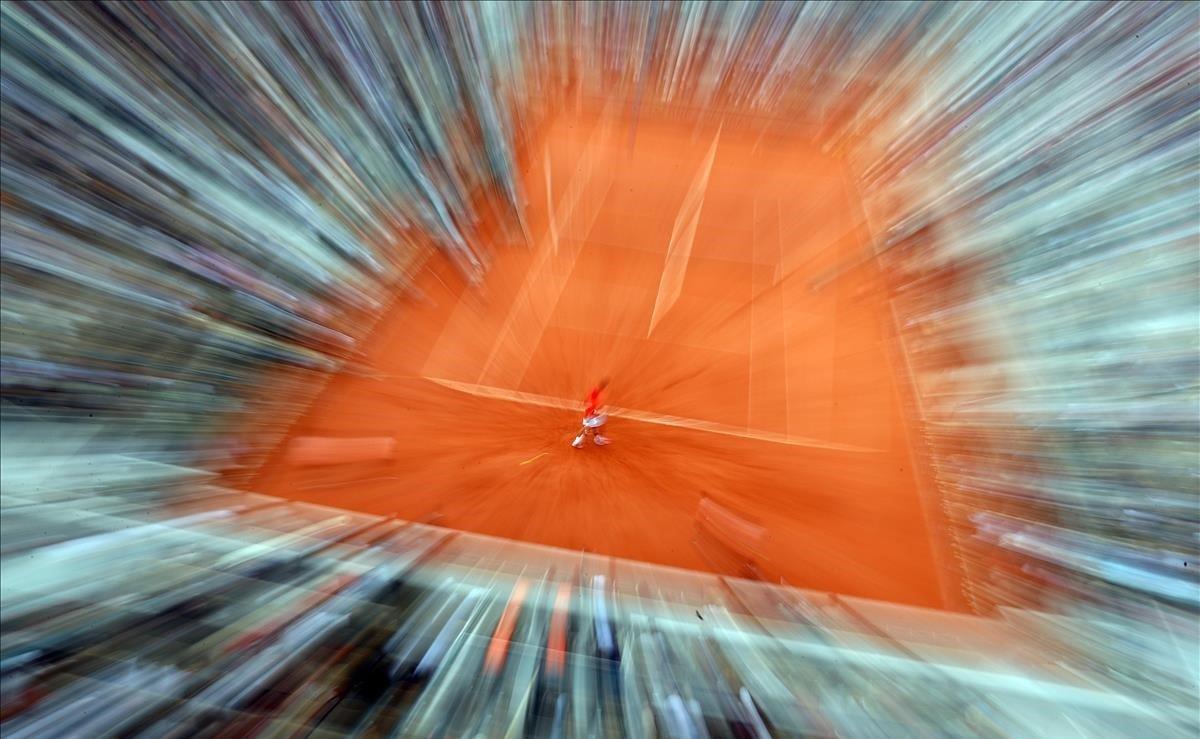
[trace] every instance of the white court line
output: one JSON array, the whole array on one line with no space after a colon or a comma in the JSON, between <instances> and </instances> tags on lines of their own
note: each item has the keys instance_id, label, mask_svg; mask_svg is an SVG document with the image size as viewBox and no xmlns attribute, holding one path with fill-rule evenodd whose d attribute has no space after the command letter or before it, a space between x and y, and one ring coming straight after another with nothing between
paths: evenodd
<instances>
[{"instance_id":1,"label":"white court line","mask_svg":"<svg viewBox=\"0 0 1200 739\"><path fill-rule=\"evenodd\" d=\"M617 407L607 406L608 415L650 424L682 428L791 446L798 446L859 453L881 453L883 450L801 437L791 437L783 434L745 429L718 423ZM572 401L550 396L432 377L424 377L427 381L458 391L478 397L503 400L535 406L583 412L585 405L582 401Z\"/></svg>"},{"instance_id":2,"label":"white court line","mask_svg":"<svg viewBox=\"0 0 1200 739\"><path fill-rule=\"evenodd\" d=\"M545 179L547 210L549 226L548 232L555 255L558 253L559 243L559 239L557 225L555 216L556 214L553 204L551 161L549 144L547 141L544 151L543 163Z\"/></svg>"},{"instance_id":3,"label":"white court line","mask_svg":"<svg viewBox=\"0 0 1200 739\"><path fill-rule=\"evenodd\" d=\"M672 233L668 243L666 256L647 335L648 338L662 317L677 301L681 293L700 217L707 193L707 187L722 130L719 126L705 158L701 163L677 214Z\"/></svg>"},{"instance_id":4,"label":"white court line","mask_svg":"<svg viewBox=\"0 0 1200 739\"><path fill-rule=\"evenodd\" d=\"M754 336L754 325L755 293L757 286L754 277L755 271L752 271L751 284L751 296L749 306L749 340L747 390L747 430L751 429L751 423L753 419L753 396L752 389L754 373L753 366L753 360L755 351ZM751 260L753 265L757 267L758 242L757 238L758 228L758 198L754 197L752 201L752 220L754 227L751 234Z\"/></svg>"},{"instance_id":5,"label":"white court line","mask_svg":"<svg viewBox=\"0 0 1200 739\"><path fill-rule=\"evenodd\" d=\"M788 357L790 347L788 338L786 289L781 277L777 277L776 281L780 289L780 301L781 311L780 318L783 337L783 354L785 390L783 399L785 411L785 433L790 434L790 408L789 404L790 392L790 373ZM777 275L782 275L784 256L782 237L782 207L780 198L776 198L776 209L777 243L779 250L779 261Z\"/></svg>"}]
</instances>

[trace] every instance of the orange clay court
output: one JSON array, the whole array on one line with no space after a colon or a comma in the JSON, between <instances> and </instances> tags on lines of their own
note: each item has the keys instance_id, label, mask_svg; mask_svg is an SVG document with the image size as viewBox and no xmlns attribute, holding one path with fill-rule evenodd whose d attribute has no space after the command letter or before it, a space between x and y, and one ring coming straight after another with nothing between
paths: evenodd
<instances>
[{"instance_id":1,"label":"orange clay court","mask_svg":"<svg viewBox=\"0 0 1200 739\"><path fill-rule=\"evenodd\" d=\"M947 607L931 541L910 439L917 437L901 406L905 390L902 358L891 348L892 321L881 276L868 254L868 233L847 168L800 137L643 114L636 127L610 109L553 118L522 156L529 242L489 244L490 269L481 287L470 287L444 257L432 260L417 280L421 297L403 296L381 320L365 347L371 372L335 376L289 437L393 438L390 457L353 463L300 465L282 444L250 485L259 492L513 539L728 575L752 575L801 587L933 607ZM611 446L572 448L585 393L607 375Z\"/></svg>"}]
</instances>

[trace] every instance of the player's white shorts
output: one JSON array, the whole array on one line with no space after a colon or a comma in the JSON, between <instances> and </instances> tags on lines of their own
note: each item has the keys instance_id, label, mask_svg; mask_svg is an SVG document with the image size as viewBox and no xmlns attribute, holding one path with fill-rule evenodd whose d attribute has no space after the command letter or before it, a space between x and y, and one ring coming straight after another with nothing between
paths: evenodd
<instances>
[{"instance_id":1,"label":"player's white shorts","mask_svg":"<svg viewBox=\"0 0 1200 739\"><path fill-rule=\"evenodd\" d=\"M583 419L583 427L593 429L603 427L607 421L607 413L600 413Z\"/></svg>"}]
</instances>

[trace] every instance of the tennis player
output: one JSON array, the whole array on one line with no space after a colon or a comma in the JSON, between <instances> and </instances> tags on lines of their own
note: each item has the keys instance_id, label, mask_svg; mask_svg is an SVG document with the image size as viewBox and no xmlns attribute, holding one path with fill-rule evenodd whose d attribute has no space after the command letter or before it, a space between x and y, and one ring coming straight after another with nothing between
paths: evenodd
<instances>
[{"instance_id":1,"label":"tennis player","mask_svg":"<svg viewBox=\"0 0 1200 739\"><path fill-rule=\"evenodd\" d=\"M585 401L585 411L581 430L572 442L572 446L578 449L583 447L586 436L590 434L595 445L599 446L608 445L612 441L602 433L607 420L607 413L604 412L600 397L610 381L604 377L588 394Z\"/></svg>"}]
</instances>

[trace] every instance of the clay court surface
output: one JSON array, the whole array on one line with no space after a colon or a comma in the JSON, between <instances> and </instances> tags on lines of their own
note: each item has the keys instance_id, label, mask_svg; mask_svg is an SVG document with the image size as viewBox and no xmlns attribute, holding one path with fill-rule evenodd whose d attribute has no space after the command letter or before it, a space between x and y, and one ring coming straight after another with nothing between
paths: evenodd
<instances>
[{"instance_id":1,"label":"clay court surface","mask_svg":"<svg viewBox=\"0 0 1200 739\"><path fill-rule=\"evenodd\" d=\"M470 288L443 258L432 261L417 282L423 297L402 297L379 323L367 347L372 374L337 375L291 433L295 437L390 437L397 443L391 460L319 465L295 464L282 445L251 485L260 492L520 540L694 569L741 575L751 555L762 576L801 587L936 607L942 602L902 405L903 364L889 341L893 323L880 275L866 256L868 233L846 168L797 136L642 116L632 137L628 119L598 111L557 117L524 153L529 243L496 244L484 285ZM610 376L611 447L572 449L582 398L598 378ZM704 497L723 514L767 534L753 553L697 522Z\"/></svg>"}]
</instances>

